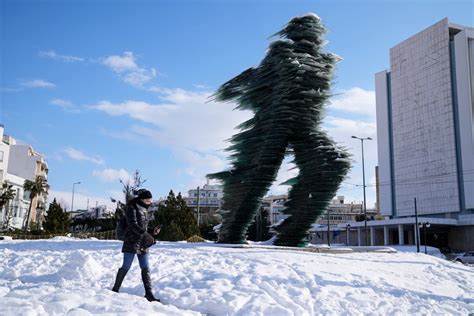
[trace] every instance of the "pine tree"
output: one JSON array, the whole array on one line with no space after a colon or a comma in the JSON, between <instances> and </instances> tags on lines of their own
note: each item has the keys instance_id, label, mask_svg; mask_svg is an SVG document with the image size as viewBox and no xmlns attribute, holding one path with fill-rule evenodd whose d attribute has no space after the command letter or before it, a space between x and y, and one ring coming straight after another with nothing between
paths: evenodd
<instances>
[{"instance_id":1,"label":"pine tree","mask_svg":"<svg viewBox=\"0 0 474 316\"><path fill-rule=\"evenodd\" d=\"M180 192L176 197L172 190L171 190L165 202L159 206L159 208L155 215L154 225L159 224L162 226L160 234L158 236L159 240L175 241L184 240L194 235L199 235L199 228L196 220L191 210L187 205Z\"/></svg>"},{"instance_id":2,"label":"pine tree","mask_svg":"<svg viewBox=\"0 0 474 316\"><path fill-rule=\"evenodd\" d=\"M43 224L44 229L49 233L61 233L68 232L70 228L70 224L71 222L68 215L61 207L59 203L58 204L55 198L49 206L49 208Z\"/></svg>"}]
</instances>

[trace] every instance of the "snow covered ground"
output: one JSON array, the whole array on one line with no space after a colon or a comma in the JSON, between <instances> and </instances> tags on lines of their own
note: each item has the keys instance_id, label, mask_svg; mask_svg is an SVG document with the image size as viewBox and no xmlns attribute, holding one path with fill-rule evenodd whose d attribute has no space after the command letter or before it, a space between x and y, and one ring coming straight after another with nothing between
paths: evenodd
<instances>
[{"instance_id":1,"label":"snow covered ground","mask_svg":"<svg viewBox=\"0 0 474 316\"><path fill-rule=\"evenodd\" d=\"M43 241L0 241L0 315L174 315L315 315L319 314L342 315L383 315L434 314L466 315L474 312L474 268L426 255L413 253L362 253L328 254L264 248L228 248L213 244L161 243L154 246L150 254L151 271L155 293L164 303L149 303L144 298L137 260L126 278L120 294L110 291L116 272L122 262L121 241L58 239Z\"/></svg>"}]
</instances>

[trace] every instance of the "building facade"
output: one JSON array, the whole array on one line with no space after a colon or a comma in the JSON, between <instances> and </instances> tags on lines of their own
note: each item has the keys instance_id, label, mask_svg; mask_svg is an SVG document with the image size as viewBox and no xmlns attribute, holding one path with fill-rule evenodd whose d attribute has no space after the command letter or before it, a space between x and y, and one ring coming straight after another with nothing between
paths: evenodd
<instances>
[{"instance_id":1,"label":"building facade","mask_svg":"<svg viewBox=\"0 0 474 316\"><path fill-rule=\"evenodd\" d=\"M115 215L115 210L112 208L108 206L104 205L97 205L99 206L92 207L87 210L80 210L73 212L69 212L72 216L72 218L76 218L87 219L85 218L94 219L100 219L111 218Z\"/></svg>"},{"instance_id":2,"label":"building facade","mask_svg":"<svg viewBox=\"0 0 474 316\"><path fill-rule=\"evenodd\" d=\"M269 214L270 221L271 225L277 224L279 222L287 218L289 215L283 214L283 210L285 209L284 205L288 199L288 195L271 195L263 198L261 207Z\"/></svg>"},{"instance_id":3,"label":"building facade","mask_svg":"<svg viewBox=\"0 0 474 316\"><path fill-rule=\"evenodd\" d=\"M328 215L329 217L329 225L335 225L342 224L350 222L362 221L364 216L363 203L345 203L344 196L338 196L332 200L328 207L327 211L320 216L316 222L318 224L327 226L328 222ZM371 209L366 210L368 220L375 220L378 214L377 210Z\"/></svg>"},{"instance_id":4,"label":"building facade","mask_svg":"<svg viewBox=\"0 0 474 316\"><path fill-rule=\"evenodd\" d=\"M218 211L222 203L222 199L223 195L222 186L218 185L211 185L207 182L202 188L200 187L188 191L188 197L183 197L189 208L191 208L199 222L199 223L214 222L220 220L220 215L219 217Z\"/></svg>"},{"instance_id":5,"label":"building facade","mask_svg":"<svg viewBox=\"0 0 474 316\"><path fill-rule=\"evenodd\" d=\"M17 144L16 140L12 137L4 134L4 127L0 125L0 135L1 139L0 148L0 177L1 183L5 182L11 186L15 192L15 198L0 210L0 219L2 223L0 226L5 229L8 222L8 227L21 229L30 204L30 199L29 192L25 191L23 187L25 180L35 181L36 176L43 176L47 181L48 173L48 166L45 159L29 145ZM33 199L30 217L30 222L41 223L44 217L44 213L46 208L47 193L38 196Z\"/></svg>"},{"instance_id":6,"label":"building facade","mask_svg":"<svg viewBox=\"0 0 474 316\"><path fill-rule=\"evenodd\" d=\"M390 70L375 74L376 94L378 155L379 162L378 177L379 210L386 220L373 229L383 229L384 243L397 242L402 244L419 236L415 222L415 199L419 221L431 222L430 235L441 244L431 243L435 246L448 246L455 249L474 249L474 105L473 101L474 87L474 29L451 23L445 18L390 49ZM459 240L458 235L469 236L464 240ZM393 237L389 230L394 230Z\"/></svg>"}]
</instances>

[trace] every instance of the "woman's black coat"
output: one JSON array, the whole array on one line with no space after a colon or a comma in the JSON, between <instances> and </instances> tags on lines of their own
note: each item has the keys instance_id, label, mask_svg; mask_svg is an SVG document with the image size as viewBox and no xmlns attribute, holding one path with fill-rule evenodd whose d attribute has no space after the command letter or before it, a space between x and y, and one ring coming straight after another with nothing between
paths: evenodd
<instances>
[{"instance_id":1,"label":"woman's black coat","mask_svg":"<svg viewBox=\"0 0 474 316\"><path fill-rule=\"evenodd\" d=\"M138 254L144 254L148 253L148 248L155 243L154 238L147 232L149 223L147 207L137 198L130 200L125 207L125 215L127 222L127 228L125 232L124 243L123 242L122 252L128 252Z\"/></svg>"}]
</instances>

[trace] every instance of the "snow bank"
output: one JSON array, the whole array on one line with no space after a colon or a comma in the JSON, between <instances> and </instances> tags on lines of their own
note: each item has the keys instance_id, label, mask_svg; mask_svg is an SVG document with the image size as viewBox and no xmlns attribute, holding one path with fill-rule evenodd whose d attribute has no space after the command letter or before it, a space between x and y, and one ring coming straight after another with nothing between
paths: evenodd
<instances>
[{"instance_id":1,"label":"snow bank","mask_svg":"<svg viewBox=\"0 0 474 316\"><path fill-rule=\"evenodd\" d=\"M399 246L401 245L397 245L393 246L390 246L398 251L403 252L409 252L416 253L417 251L417 247L413 245L407 245ZM430 255L443 259L447 259L446 258L441 252L438 248L427 246L427 254ZM424 253L425 249L425 245L420 245L420 253Z\"/></svg>"},{"instance_id":2,"label":"snow bank","mask_svg":"<svg viewBox=\"0 0 474 316\"><path fill-rule=\"evenodd\" d=\"M0 315L48 315L61 314L80 315L103 314L158 315L258 315L373 314L377 315L396 314L439 314L464 315L474 312L474 269L434 257L415 253L363 253L329 254L265 248L230 248L207 243L161 243L154 246L150 253L151 270L155 294L166 304L148 302L144 299L138 262L134 262L119 294L110 291L116 272L121 263L121 242L83 240L15 241L0 244Z\"/></svg>"}]
</instances>

